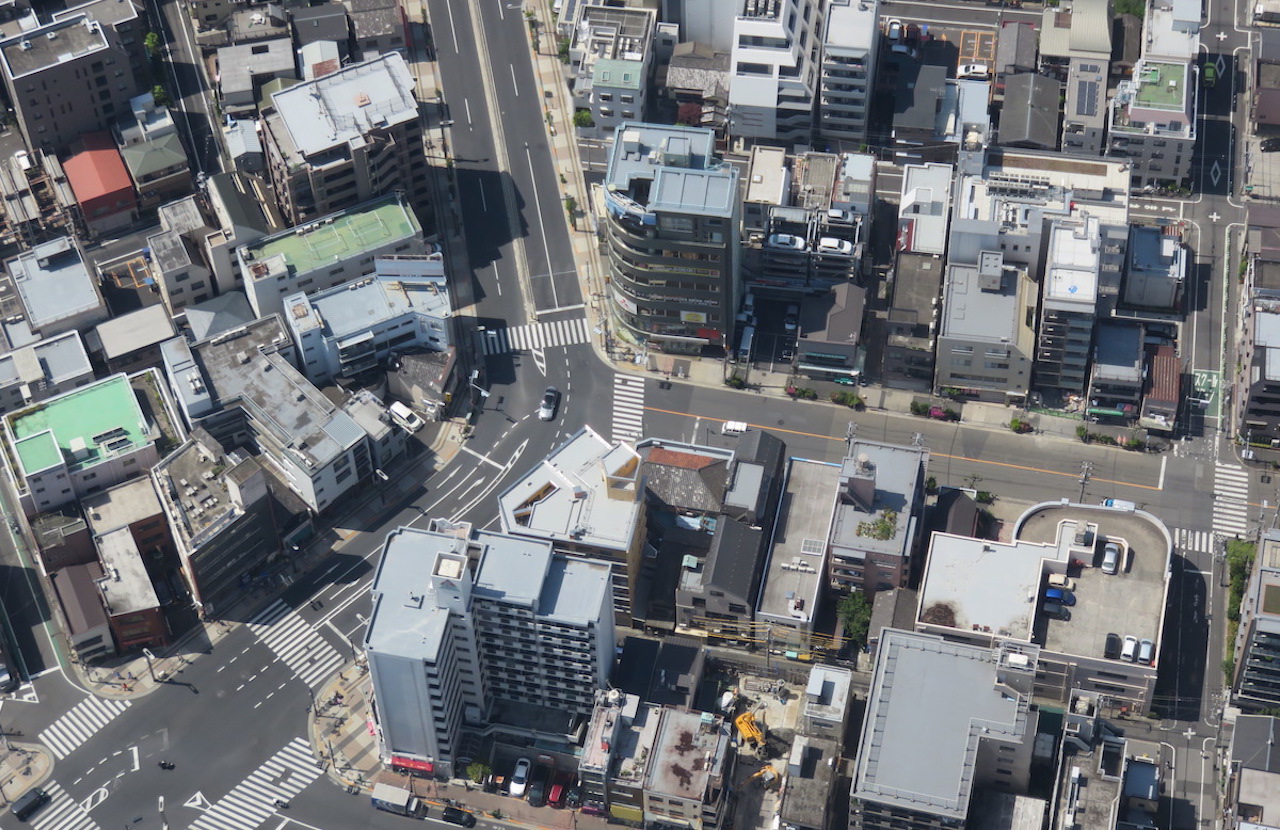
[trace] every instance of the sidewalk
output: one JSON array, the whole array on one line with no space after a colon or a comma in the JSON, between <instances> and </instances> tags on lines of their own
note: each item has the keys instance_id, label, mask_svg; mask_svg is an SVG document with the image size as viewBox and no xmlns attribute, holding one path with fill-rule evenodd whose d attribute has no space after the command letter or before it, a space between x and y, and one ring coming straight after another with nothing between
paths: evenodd
<instances>
[{"instance_id":1,"label":"sidewalk","mask_svg":"<svg viewBox=\"0 0 1280 830\"><path fill-rule=\"evenodd\" d=\"M11 741L6 741L0 751L0 808L6 808L27 791L45 782L51 775L54 763L51 755L41 744Z\"/></svg>"}]
</instances>

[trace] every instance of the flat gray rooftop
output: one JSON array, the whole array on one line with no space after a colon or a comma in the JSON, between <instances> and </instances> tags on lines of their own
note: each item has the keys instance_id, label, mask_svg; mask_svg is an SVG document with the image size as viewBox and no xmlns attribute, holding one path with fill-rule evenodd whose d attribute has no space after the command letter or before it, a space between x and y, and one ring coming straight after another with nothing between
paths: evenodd
<instances>
[{"instance_id":1,"label":"flat gray rooftop","mask_svg":"<svg viewBox=\"0 0 1280 830\"><path fill-rule=\"evenodd\" d=\"M1026 727L1026 701L998 681L997 651L948 641L928 635L885 629L877 655L876 666L868 696L866 717L851 796L962 821L966 818L976 765L978 740L1022 741Z\"/></svg>"},{"instance_id":2,"label":"flat gray rooftop","mask_svg":"<svg viewBox=\"0 0 1280 830\"><path fill-rule=\"evenodd\" d=\"M721 717L712 715L710 724L703 722L703 713L664 709L661 728L652 750L655 761L649 768L645 786L647 793L680 799L701 801L707 792L708 784L722 774L729 747L729 729Z\"/></svg>"},{"instance_id":3,"label":"flat gray rooftop","mask_svg":"<svg viewBox=\"0 0 1280 830\"><path fill-rule=\"evenodd\" d=\"M467 539L402 526L388 535L372 586L373 604L364 643L367 650L433 662L443 639L450 612L437 606L431 578L440 553L448 553L466 559ZM405 602L408 596L423 597L422 602ZM468 574L458 573L455 578L470 579ZM456 560L445 559L448 564Z\"/></svg>"},{"instance_id":4,"label":"flat gray rooftop","mask_svg":"<svg viewBox=\"0 0 1280 830\"><path fill-rule=\"evenodd\" d=\"M721 165L714 157L714 133L709 129L679 126L654 125L629 122L618 127L605 177L606 189L619 192L644 209L722 217L730 217L735 213L738 196L738 173L736 168Z\"/></svg>"},{"instance_id":5,"label":"flat gray rooftop","mask_svg":"<svg viewBox=\"0 0 1280 830\"><path fill-rule=\"evenodd\" d=\"M100 307L103 302L79 248L70 237L63 237L38 245L9 262L9 268L16 289L22 300L30 327L37 330L56 321Z\"/></svg>"},{"instance_id":6,"label":"flat gray rooftop","mask_svg":"<svg viewBox=\"0 0 1280 830\"><path fill-rule=\"evenodd\" d=\"M12 38L0 43L0 50L9 76L16 79L55 65L86 57L94 53L107 49L108 44L99 24L82 15L62 21L53 23Z\"/></svg>"},{"instance_id":7,"label":"flat gray rooftop","mask_svg":"<svg viewBox=\"0 0 1280 830\"><path fill-rule=\"evenodd\" d=\"M787 477L758 609L760 616L805 629L811 628L819 588L826 578L826 545L840 477L840 466L801 459L792 459L788 466Z\"/></svg>"},{"instance_id":8,"label":"flat gray rooftop","mask_svg":"<svg viewBox=\"0 0 1280 830\"><path fill-rule=\"evenodd\" d=\"M874 495L869 506L857 500L841 500L836 503L830 534L830 542L833 547L900 557L909 555L908 545L913 536L912 511L928 451L922 447L895 445L870 441L857 441L850 447L848 457L842 462L841 479L859 477L871 479ZM880 538L865 524L883 516L887 512L897 513L897 520L891 535L884 539Z\"/></svg>"},{"instance_id":9,"label":"flat gray rooftop","mask_svg":"<svg viewBox=\"0 0 1280 830\"><path fill-rule=\"evenodd\" d=\"M0 356L0 388L22 383L33 384L46 381L51 387L79 376L92 377L93 369L79 332L71 330L59 336L17 348Z\"/></svg>"},{"instance_id":10,"label":"flat gray rooftop","mask_svg":"<svg viewBox=\"0 0 1280 830\"><path fill-rule=\"evenodd\" d=\"M99 535L141 521L161 515L163 511L151 477L141 477L117 485L99 493L87 496L80 502L92 534Z\"/></svg>"},{"instance_id":11,"label":"flat gray rooftop","mask_svg":"<svg viewBox=\"0 0 1280 830\"><path fill-rule=\"evenodd\" d=\"M1167 531L1154 517L1124 510L1077 505L1047 507L1030 515L1018 530L1019 539L1037 542L1053 540L1060 524L1065 521L1096 523L1098 540L1092 558L1086 557L1086 567L1075 576L1077 604L1072 608L1070 621L1047 620L1043 643L1045 651L1099 658L1103 653L1106 634L1113 633L1151 639L1157 644L1156 655L1160 655L1159 638L1163 626L1171 551ZM1119 542L1123 555L1123 566L1117 575L1105 575L1099 568L1104 541Z\"/></svg>"},{"instance_id":12,"label":"flat gray rooftop","mask_svg":"<svg viewBox=\"0 0 1280 830\"><path fill-rule=\"evenodd\" d=\"M815 737L797 735L793 741L790 753L786 759L789 771L793 766L798 768L798 774L792 771L788 774L780 814L783 824L804 827L824 827L827 816L828 801L840 754L840 746L836 741Z\"/></svg>"},{"instance_id":13,"label":"flat gray rooftop","mask_svg":"<svg viewBox=\"0 0 1280 830\"><path fill-rule=\"evenodd\" d=\"M131 530L126 527L121 527L96 538L96 545L104 570L104 579L98 583L108 613L112 616L127 614L158 608L160 603Z\"/></svg>"},{"instance_id":14,"label":"flat gray rooftop","mask_svg":"<svg viewBox=\"0 0 1280 830\"><path fill-rule=\"evenodd\" d=\"M947 268L941 331L942 336L1010 343L1018 343L1018 329L1022 325L1016 313L1020 302L1019 289L1022 284L1015 269L1000 267L998 276L991 277L998 280L999 290L986 290L982 287L985 279L978 265L952 264Z\"/></svg>"}]
</instances>

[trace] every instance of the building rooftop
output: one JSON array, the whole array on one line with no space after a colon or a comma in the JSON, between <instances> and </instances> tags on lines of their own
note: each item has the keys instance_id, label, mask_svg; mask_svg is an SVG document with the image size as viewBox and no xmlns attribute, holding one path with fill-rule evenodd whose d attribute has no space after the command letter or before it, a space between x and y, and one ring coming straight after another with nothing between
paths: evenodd
<instances>
[{"instance_id":1,"label":"building rooftop","mask_svg":"<svg viewBox=\"0 0 1280 830\"><path fill-rule=\"evenodd\" d=\"M180 139L176 132L143 142L127 146L120 150L121 158L135 182L141 182L147 177L171 169L185 167L189 161Z\"/></svg>"},{"instance_id":2,"label":"building rooftop","mask_svg":"<svg viewBox=\"0 0 1280 830\"><path fill-rule=\"evenodd\" d=\"M1111 130L1118 133L1126 132L1147 135L1171 135L1184 138L1195 138L1194 112L1195 90L1186 88L1189 82L1194 84L1195 78L1189 76L1189 63L1152 60L1144 57L1135 67L1132 77L1121 82L1117 87L1113 102Z\"/></svg>"},{"instance_id":3,"label":"building rooftop","mask_svg":"<svg viewBox=\"0 0 1280 830\"><path fill-rule=\"evenodd\" d=\"M784 826L797 827L827 827L827 809L841 753L840 744L833 740L796 734L786 760L787 766L786 785L782 795L782 803L779 815Z\"/></svg>"},{"instance_id":4,"label":"building rooftop","mask_svg":"<svg viewBox=\"0 0 1280 830\"><path fill-rule=\"evenodd\" d=\"M345 0L357 41L395 33L401 29L403 20L397 0Z\"/></svg>"},{"instance_id":5,"label":"building rooftop","mask_svg":"<svg viewBox=\"0 0 1280 830\"><path fill-rule=\"evenodd\" d=\"M730 731L727 724L720 716L703 713L664 709L661 727L651 753L656 760L649 767L645 783L646 795L702 802L710 786L723 775L730 744Z\"/></svg>"},{"instance_id":6,"label":"building rooftop","mask_svg":"<svg viewBox=\"0 0 1280 830\"><path fill-rule=\"evenodd\" d=\"M1005 77L1005 99L1000 118L1000 142L1006 144L1025 144L1049 150L1057 149L1060 115L1059 100L1063 86L1059 81L1034 73L1028 72Z\"/></svg>"},{"instance_id":7,"label":"building rooftop","mask_svg":"<svg viewBox=\"0 0 1280 830\"><path fill-rule=\"evenodd\" d=\"M948 266L943 291L944 297L941 330L941 336L1014 344L1019 343L1027 327L1019 310L1035 300L1027 296L1030 286L1022 269L1004 263L1002 254L998 252L983 252L977 265L953 263Z\"/></svg>"},{"instance_id":8,"label":"building rooftop","mask_svg":"<svg viewBox=\"0 0 1280 830\"><path fill-rule=\"evenodd\" d=\"M272 221L273 208L269 205L267 193L261 179L234 172L214 174L207 179L207 191L211 207L224 232L230 232L237 227L263 234L271 233L275 228Z\"/></svg>"},{"instance_id":9,"label":"building rooftop","mask_svg":"<svg viewBox=\"0 0 1280 830\"><path fill-rule=\"evenodd\" d=\"M899 217L898 251L940 255L946 251L947 229L951 211L951 192L954 169L949 163L906 164L903 170Z\"/></svg>"},{"instance_id":10,"label":"building rooftop","mask_svg":"<svg viewBox=\"0 0 1280 830\"><path fill-rule=\"evenodd\" d=\"M1053 504L1034 506L1019 519L1015 532L1020 544L1053 546L1061 533L1066 544L1072 542L1075 534L1068 525L1073 522L1076 528L1097 526L1085 550L1073 546L1071 557L1085 560L1086 568L1073 573L1078 601L1070 621L1040 620L1046 627L1040 641L1044 650L1060 654L1093 657L1102 656L1106 635L1113 632L1150 639L1158 644L1164 625L1171 558L1172 539L1163 524L1149 514L1093 506ZM1120 543L1125 556L1118 575L1104 575L1098 566L1103 545L1092 542L1103 539ZM1157 644L1157 658L1161 651Z\"/></svg>"},{"instance_id":11,"label":"building rooftop","mask_svg":"<svg viewBox=\"0 0 1280 830\"><path fill-rule=\"evenodd\" d=\"M839 497L835 505L828 542L833 552L860 552L883 556L907 558L916 532L912 515L914 503L922 484L920 480L928 460L928 451L925 447L907 446L860 440L852 443L840 469ZM889 513L896 515L892 524L886 519Z\"/></svg>"},{"instance_id":12,"label":"building rooftop","mask_svg":"<svg viewBox=\"0 0 1280 830\"><path fill-rule=\"evenodd\" d=\"M301 226L290 228L241 246L237 251L246 280L272 280L284 270L294 275L305 274L329 266L336 261L356 259L366 252L384 247L395 240L409 238L421 233L421 225L399 194L393 193Z\"/></svg>"},{"instance_id":13,"label":"building rooftop","mask_svg":"<svg viewBox=\"0 0 1280 830\"><path fill-rule=\"evenodd\" d=\"M866 3L859 0L833 0L827 10L826 33L823 44L827 50L836 50L842 53L870 52L880 32L877 3Z\"/></svg>"},{"instance_id":14,"label":"building rooftop","mask_svg":"<svg viewBox=\"0 0 1280 830\"><path fill-rule=\"evenodd\" d=\"M1181 63L1148 61L1142 61L1137 76L1141 82L1134 99L1137 106L1164 109L1181 108L1186 95L1186 86L1187 65Z\"/></svg>"},{"instance_id":15,"label":"building rooftop","mask_svg":"<svg viewBox=\"0 0 1280 830\"><path fill-rule=\"evenodd\" d=\"M848 669L824 665L816 665L811 668L805 692L804 714L807 719L818 719L843 724L847 715L851 698L852 672Z\"/></svg>"},{"instance_id":16,"label":"building rooftop","mask_svg":"<svg viewBox=\"0 0 1280 830\"><path fill-rule=\"evenodd\" d=\"M1018 745L1027 739L1029 697L1027 693L1034 677L1038 654L1034 646L1016 650L984 648L946 641L939 637L885 628L877 654L850 796L960 822L966 819L975 778L979 743L986 740Z\"/></svg>"},{"instance_id":17,"label":"building rooftop","mask_svg":"<svg viewBox=\"0 0 1280 830\"><path fill-rule=\"evenodd\" d=\"M1096 326L1093 361L1093 376L1095 380L1119 381L1132 384L1141 384L1143 376L1142 330L1139 325L1103 320Z\"/></svg>"},{"instance_id":18,"label":"building rooftop","mask_svg":"<svg viewBox=\"0 0 1280 830\"><path fill-rule=\"evenodd\" d=\"M111 134L105 131L82 134L79 142L84 148L63 162L63 169L78 202L83 205L90 201L126 192L132 197L133 181Z\"/></svg>"},{"instance_id":19,"label":"building rooftop","mask_svg":"<svg viewBox=\"0 0 1280 830\"><path fill-rule=\"evenodd\" d=\"M724 165L714 158L714 132L708 129L627 122L618 127L605 177L606 201L609 209L625 213L651 214L657 212L687 213L726 218L734 216L738 197L738 173L736 168Z\"/></svg>"},{"instance_id":20,"label":"building rooftop","mask_svg":"<svg viewBox=\"0 0 1280 830\"><path fill-rule=\"evenodd\" d=\"M1072 58L1069 64L1065 93L1066 97L1065 112L1070 122L1081 124L1088 127L1102 128L1105 124L1107 115L1106 98L1109 66L1108 62L1096 59Z\"/></svg>"},{"instance_id":21,"label":"building rooftop","mask_svg":"<svg viewBox=\"0 0 1280 830\"><path fill-rule=\"evenodd\" d=\"M103 603L109 615L116 616L158 608L160 603L133 534L129 528L121 527L96 537L95 542L104 571L104 578L97 583L102 596Z\"/></svg>"},{"instance_id":22,"label":"building rooftop","mask_svg":"<svg viewBox=\"0 0 1280 830\"><path fill-rule=\"evenodd\" d=\"M612 592L609 563L553 554L551 543L481 530L474 539L485 547L476 569L473 594L477 599L490 598L506 603L526 605L541 618L569 625L584 626L594 623Z\"/></svg>"},{"instance_id":23,"label":"building rooftop","mask_svg":"<svg viewBox=\"0 0 1280 830\"><path fill-rule=\"evenodd\" d=\"M638 478L640 458L632 448L621 442L610 444L587 425L571 436L536 466L499 496L499 515L504 532L622 552L629 550L636 533L642 506Z\"/></svg>"},{"instance_id":24,"label":"building rooftop","mask_svg":"<svg viewBox=\"0 0 1280 830\"><path fill-rule=\"evenodd\" d=\"M99 23L84 15L79 15L48 24L0 42L0 54L3 58L6 73L11 78L16 79L61 63L80 59L108 49L109 43Z\"/></svg>"},{"instance_id":25,"label":"building rooftop","mask_svg":"<svg viewBox=\"0 0 1280 830\"><path fill-rule=\"evenodd\" d=\"M788 183L790 179L787 151L783 148L757 144L752 149L747 172L744 201L774 205L780 205L789 203Z\"/></svg>"},{"instance_id":26,"label":"building rooftop","mask_svg":"<svg viewBox=\"0 0 1280 830\"><path fill-rule=\"evenodd\" d=\"M373 606L364 640L366 650L424 661L434 661L444 637L450 613L437 602L433 575L450 581L471 579L466 570L467 540L462 537L401 526L387 536L371 588Z\"/></svg>"},{"instance_id":27,"label":"building rooftop","mask_svg":"<svg viewBox=\"0 0 1280 830\"><path fill-rule=\"evenodd\" d=\"M164 512L150 476L129 480L101 492L86 496L80 501L90 532L97 537L128 525L161 515Z\"/></svg>"},{"instance_id":28,"label":"building rooftop","mask_svg":"<svg viewBox=\"0 0 1280 830\"><path fill-rule=\"evenodd\" d=\"M1050 226L1044 292L1046 307L1085 307L1091 311L1097 303L1100 260L1099 255L1100 240L1096 218L1083 223L1056 221Z\"/></svg>"},{"instance_id":29,"label":"building rooftop","mask_svg":"<svg viewBox=\"0 0 1280 830\"><path fill-rule=\"evenodd\" d=\"M900 66L894 99L893 126L895 133L900 130L934 133L937 127L940 115L939 103L944 97L947 86L947 67L922 64L913 61Z\"/></svg>"},{"instance_id":30,"label":"building rooftop","mask_svg":"<svg viewBox=\"0 0 1280 830\"><path fill-rule=\"evenodd\" d=\"M389 276L376 274L310 295L299 294L286 298L285 305L292 326L299 331L322 327L326 336L339 338L365 331L378 324L411 313L417 313L443 318L451 315L451 304L442 260L438 257L417 257L435 275L430 276Z\"/></svg>"},{"instance_id":31,"label":"building rooftop","mask_svg":"<svg viewBox=\"0 0 1280 830\"><path fill-rule=\"evenodd\" d=\"M644 73L645 65L641 60L627 60L613 59L611 60L599 60L594 64L593 85L617 89L641 90L645 83Z\"/></svg>"},{"instance_id":32,"label":"building rooftop","mask_svg":"<svg viewBox=\"0 0 1280 830\"><path fill-rule=\"evenodd\" d=\"M810 627L815 612L819 589L825 581L826 565L826 543L837 496L840 466L797 458L792 458L788 465L785 485L757 612L760 617L804 628Z\"/></svg>"},{"instance_id":33,"label":"building rooftop","mask_svg":"<svg viewBox=\"0 0 1280 830\"><path fill-rule=\"evenodd\" d=\"M1111 5L1109 0L1074 0L1068 4L1044 8L1042 15L1040 50L1041 56L1063 58L1082 57L1109 60L1111 52Z\"/></svg>"},{"instance_id":34,"label":"building rooftop","mask_svg":"<svg viewBox=\"0 0 1280 830\"><path fill-rule=\"evenodd\" d=\"M295 71L293 41L288 36L267 40L258 40L221 47L217 51L219 75L219 85L223 95L250 93L254 91L255 78L266 76L274 77L284 74L291 74ZM287 34L287 29L281 32Z\"/></svg>"},{"instance_id":35,"label":"building rooftop","mask_svg":"<svg viewBox=\"0 0 1280 830\"><path fill-rule=\"evenodd\" d=\"M194 548L213 536L241 513L231 499L227 485L228 469L243 464L258 465L251 459L242 461L240 455L228 457L218 442L198 427L192 434L191 439L178 448L153 469L154 478L167 495L170 503L171 526Z\"/></svg>"},{"instance_id":36,"label":"building rooftop","mask_svg":"<svg viewBox=\"0 0 1280 830\"><path fill-rule=\"evenodd\" d=\"M43 382L52 387L78 376L92 376L93 369L79 332L71 331L52 338L38 341L0 355L0 388L20 384L38 385Z\"/></svg>"},{"instance_id":37,"label":"building rooftop","mask_svg":"<svg viewBox=\"0 0 1280 830\"><path fill-rule=\"evenodd\" d=\"M165 306L157 304L138 310L99 324L95 329L102 347L104 357L109 361L160 343L173 337L176 333Z\"/></svg>"},{"instance_id":38,"label":"building rooftop","mask_svg":"<svg viewBox=\"0 0 1280 830\"><path fill-rule=\"evenodd\" d=\"M414 93L415 84L402 55L392 52L367 61L349 65L337 72L295 85L274 95L274 106L297 153L309 157L349 144L361 145L369 133L418 118L418 108ZM356 17L355 22L358 30L362 22Z\"/></svg>"},{"instance_id":39,"label":"building rooftop","mask_svg":"<svg viewBox=\"0 0 1280 830\"><path fill-rule=\"evenodd\" d=\"M94 278L90 273L80 248L70 237L63 237L40 244L7 263L16 290L21 300L30 328L37 331L56 322L103 306L103 301Z\"/></svg>"},{"instance_id":40,"label":"building rooftop","mask_svg":"<svg viewBox=\"0 0 1280 830\"><path fill-rule=\"evenodd\" d=\"M1128 271L1130 279L1139 274L1166 278L1179 281L1184 278L1186 270L1186 252L1177 236L1163 233L1160 228L1142 225L1133 225L1130 229L1126 253L1128 257Z\"/></svg>"},{"instance_id":41,"label":"building rooftop","mask_svg":"<svg viewBox=\"0 0 1280 830\"><path fill-rule=\"evenodd\" d=\"M130 452L151 442L150 431L134 391L125 375L118 374L5 416L23 474L28 476L62 463L73 469L83 468L124 452Z\"/></svg>"},{"instance_id":42,"label":"building rooftop","mask_svg":"<svg viewBox=\"0 0 1280 830\"><path fill-rule=\"evenodd\" d=\"M235 291L222 294L205 302L185 307L186 324L190 331L193 341L199 341L247 324L255 319L249 303L243 292Z\"/></svg>"}]
</instances>

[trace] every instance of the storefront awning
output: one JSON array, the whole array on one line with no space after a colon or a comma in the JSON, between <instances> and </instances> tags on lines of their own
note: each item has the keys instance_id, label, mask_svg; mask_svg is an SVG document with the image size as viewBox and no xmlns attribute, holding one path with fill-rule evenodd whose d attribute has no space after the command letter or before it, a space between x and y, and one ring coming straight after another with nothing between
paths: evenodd
<instances>
[{"instance_id":1,"label":"storefront awning","mask_svg":"<svg viewBox=\"0 0 1280 830\"><path fill-rule=\"evenodd\" d=\"M391 766L418 771L428 774L434 774L434 764L431 762L414 759L401 756L392 756L391 761Z\"/></svg>"}]
</instances>

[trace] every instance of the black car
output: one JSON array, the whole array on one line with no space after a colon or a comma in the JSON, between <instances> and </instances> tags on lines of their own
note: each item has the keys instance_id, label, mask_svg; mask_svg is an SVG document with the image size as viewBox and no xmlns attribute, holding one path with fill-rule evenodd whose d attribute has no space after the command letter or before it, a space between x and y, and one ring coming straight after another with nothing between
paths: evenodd
<instances>
[{"instance_id":1,"label":"black car","mask_svg":"<svg viewBox=\"0 0 1280 830\"><path fill-rule=\"evenodd\" d=\"M534 807L546 807L549 775L547 768L538 767L530 782L527 795L527 802Z\"/></svg>"},{"instance_id":2,"label":"black car","mask_svg":"<svg viewBox=\"0 0 1280 830\"><path fill-rule=\"evenodd\" d=\"M444 821L468 828L474 827L476 823L476 819L473 814L453 807L445 807L442 812L441 818Z\"/></svg>"},{"instance_id":3,"label":"black car","mask_svg":"<svg viewBox=\"0 0 1280 830\"><path fill-rule=\"evenodd\" d=\"M1105 638L1104 651L1104 658L1109 659L1115 659L1119 658L1121 650L1121 639L1119 635L1115 633L1108 633Z\"/></svg>"},{"instance_id":4,"label":"black car","mask_svg":"<svg viewBox=\"0 0 1280 830\"><path fill-rule=\"evenodd\" d=\"M1280 137L1273 137L1265 139L1261 142L1260 149L1264 152L1271 152L1280 150Z\"/></svg>"},{"instance_id":5,"label":"black car","mask_svg":"<svg viewBox=\"0 0 1280 830\"><path fill-rule=\"evenodd\" d=\"M11 810L15 817L22 821L26 821L51 800L51 796L43 789L37 787L28 791L14 801Z\"/></svg>"}]
</instances>

